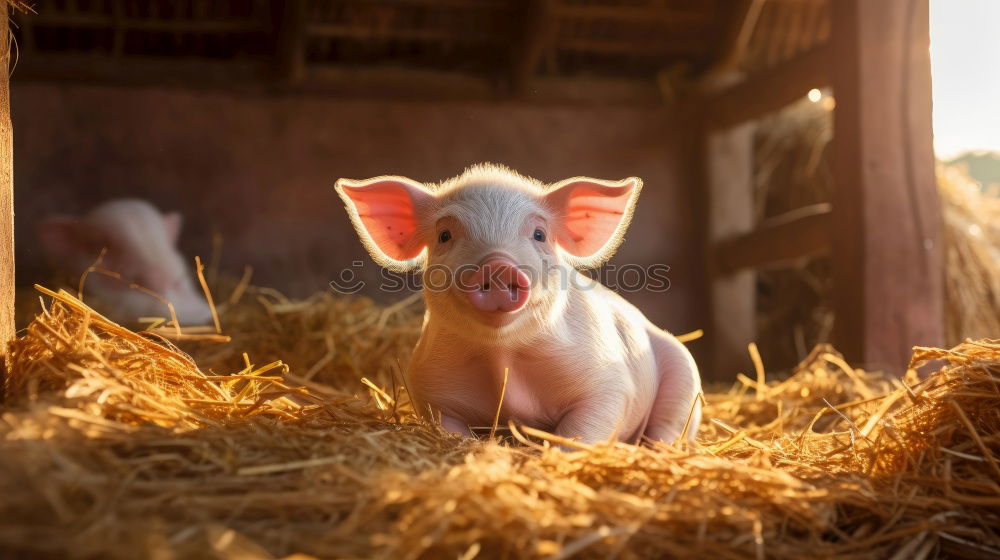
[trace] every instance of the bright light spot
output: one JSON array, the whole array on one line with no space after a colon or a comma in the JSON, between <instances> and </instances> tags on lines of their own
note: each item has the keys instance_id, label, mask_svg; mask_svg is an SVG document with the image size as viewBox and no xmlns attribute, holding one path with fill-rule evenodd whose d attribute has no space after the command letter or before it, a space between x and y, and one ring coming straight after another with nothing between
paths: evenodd
<instances>
[{"instance_id":1,"label":"bright light spot","mask_svg":"<svg viewBox=\"0 0 1000 560\"><path fill-rule=\"evenodd\" d=\"M818 89L814 88L809 91L807 95L808 98L811 102L816 103L820 101L823 97L822 92Z\"/></svg>"}]
</instances>

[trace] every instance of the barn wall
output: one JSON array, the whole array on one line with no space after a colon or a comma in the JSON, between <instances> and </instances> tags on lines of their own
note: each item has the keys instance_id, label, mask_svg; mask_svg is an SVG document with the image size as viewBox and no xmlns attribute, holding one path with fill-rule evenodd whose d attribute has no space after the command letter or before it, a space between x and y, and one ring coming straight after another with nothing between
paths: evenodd
<instances>
[{"instance_id":1,"label":"barn wall","mask_svg":"<svg viewBox=\"0 0 1000 560\"><path fill-rule=\"evenodd\" d=\"M659 325L682 332L703 326L699 311L703 282L693 211L694 189L690 177L689 130L657 110L636 108L535 106L484 102L414 103L208 91L111 88L14 82L12 94L17 211L18 282L22 285L45 279L47 274L32 225L48 212L80 213L108 197L146 197L165 210L179 210L187 216L181 246L187 254L209 257L213 232L224 239L223 269L237 276L247 263L255 268L254 281L299 296L324 289L342 268L363 259L362 276L373 279L378 273L358 242L332 186L337 177L363 178L392 172L427 181L444 179L479 161L497 161L548 182L579 174L613 179L638 174L646 184L628 239L613 263L670 264L672 290L665 294L638 293L630 295Z\"/></svg>"}]
</instances>

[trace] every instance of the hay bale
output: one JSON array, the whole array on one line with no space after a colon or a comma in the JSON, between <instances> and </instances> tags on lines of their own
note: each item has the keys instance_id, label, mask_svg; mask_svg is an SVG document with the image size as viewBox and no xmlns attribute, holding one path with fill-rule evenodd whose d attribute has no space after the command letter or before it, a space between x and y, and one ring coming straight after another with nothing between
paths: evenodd
<instances>
[{"instance_id":1,"label":"hay bale","mask_svg":"<svg viewBox=\"0 0 1000 560\"><path fill-rule=\"evenodd\" d=\"M831 201L835 185L830 165L830 149L832 137L832 98L826 97L821 104L802 100L761 121L755 129L754 148L754 212L757 223L809 205ZM786 268L774 268L757 271L756 337L762 353L777 370L788 370L804 358L815 344L829 341L833 327L831 266L829 257L820 256L801 260Z\"/></svg>"},{"instance_id":2,"label":"hay bale","mask_svg":"<svg viewBox=\"0 0 1000 560\"><path fill-rule=\"evenodd\" d=\"M396 345L391 312L363 300L320 295L306 306L290 302L266 321L250 311L222 313L234 341L259 342L267 351L239 347L267 365L258 368L248 359L225 375L206 374L193 360L159 336L128 331L100 317L69 295L61 292L13 344L0 425L0 546L8 554L41 554L120 558L151 557L269 558L300 554L322 557L621 557L681 556L798 558L807 550L820 557L924 557L939 550L954 556L979 557L1000 552L1000 471L996 462L1000 452L1000 341L967 342L951 350L917 349L913 365L939 358L949 362L922 382L912 372L901 382L850 368L830 347L818 347L784 382L740 377L729 392L706 395L705 426L697 444L688 447L578 444L540 433L519 448L457 437L418 419L406 404L404 387L368 386L367 395L359 394L355 358L340 356L366 347L381 352ZM324 379L344 387L298 387L271 354L288 351L263 340L263 330L310 332L312 321L344 313L366 322L337 342Z\"/></svg>"},{"instance_id":3,"label":"hay bale","mask_svg":"<svg viewBox=\"0 0 1000 560\"><path fill-rule=\"evenodd\" d=\"M978 185L962 167L939 165L937 175L944 225L946 291L945 327L946 343L953 346L966 339L994 336L1000 332L1000 197ZM818 104L803 100L764 120L759 124L755 138L755 168L754 179L757 221L761 221L807 205L831 201L835 186L830 169L830 142L832 138L832 98L828 97ZM831 270L829 257L823 256L805 259L788 268L763 270L758 273L757 333L762 353L775 368L783 370L800 360L814 344L829 341L833 323Z\"/></svg>"},{"instance_id":4,"label":"hay bale","mask_svg":"<svg viewBox=\"0 0 1000 560\"><path fill-rule=\"evenodd\" d=\"M939 166L937 177L944 212L946 253L946 335L949 342L955 343L969 337L981 337L1000 332L1000 197L988 193L961 168Z\"/></svg>"}]
</instances>

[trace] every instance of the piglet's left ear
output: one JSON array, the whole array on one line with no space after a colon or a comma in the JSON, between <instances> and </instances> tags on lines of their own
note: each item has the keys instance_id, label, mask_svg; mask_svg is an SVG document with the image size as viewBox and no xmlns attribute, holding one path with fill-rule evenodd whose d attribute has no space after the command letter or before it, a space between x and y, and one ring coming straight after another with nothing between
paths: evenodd
<instances>
[{"instance_id":1,"label":"piglet's left ear","mask_svg":"<svg viewBox=\"0 0 1000 560\"><path fill-rule=\"evenodd\" d=\"M610 258L620 244L631 218L642 184L640 179L633 177L619 181L608 181L579 177L554 184L545 197L547 205L552 209L556 217L556 241L567 254L571 265L582 268L590 268L599 266Z\"/></svg>"}]
</instances>

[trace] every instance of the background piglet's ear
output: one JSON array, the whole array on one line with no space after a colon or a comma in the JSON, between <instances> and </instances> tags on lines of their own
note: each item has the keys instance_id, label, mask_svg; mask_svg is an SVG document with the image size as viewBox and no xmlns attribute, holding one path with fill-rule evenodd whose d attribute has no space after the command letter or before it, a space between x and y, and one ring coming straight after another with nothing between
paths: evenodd
<instances>
[{"instance_id":1,"label":"background piglet's ear","mask_svg":"<svg viewBox=\"0 0 1000 560\"><path fill-rule=\"evenodd\" d=\"M53 216L43 219L37 226L37 232L43 249L51 258L63 260L85 258L96 258L106 243L105 237L99 229L91 225L69 216Z\"/></svg>"},{"instance_id":2,"label":"background piglet's ear","mask_svg":"<svg viewBox=\"0 0 1000 560\"><path fill-rule=\"evenodd\" d=\"M620 244L631 218L642 184L640 179L633 177L619 181L606 181L582 177L563 181L552 186L545 197L546 203L555 215L555 227L556 241L567 255L567 259L574 267L587 268L599 266L609 259Z\"/></svg>"},{"instance_id":3,"label":"background piglet's ear","mask_svg":"<svg viewBox=\"0 0 1000 560\"><path fill-rule=\"evenodd\" d=\"M366 248L376 262L382 266L399 271L411 270L420 266L426 242L420 237L420 216L428 211L434 200L434 195L419 183L403 177L379 177L365 181L339 180L335 187L344 202L352 222Z\"/></svg>"},{"instance_id":4,"label":"background piglet's ear","mask_svg":"<svg viewBox=\"0 0 1000 560\"><path fill-rule=\"evenodd\" d=\"M163 222L167 237L172 245L176 245L183 226L183 216L177 212L169 212L163 216Z\"/></svg>"}]
</instances>

